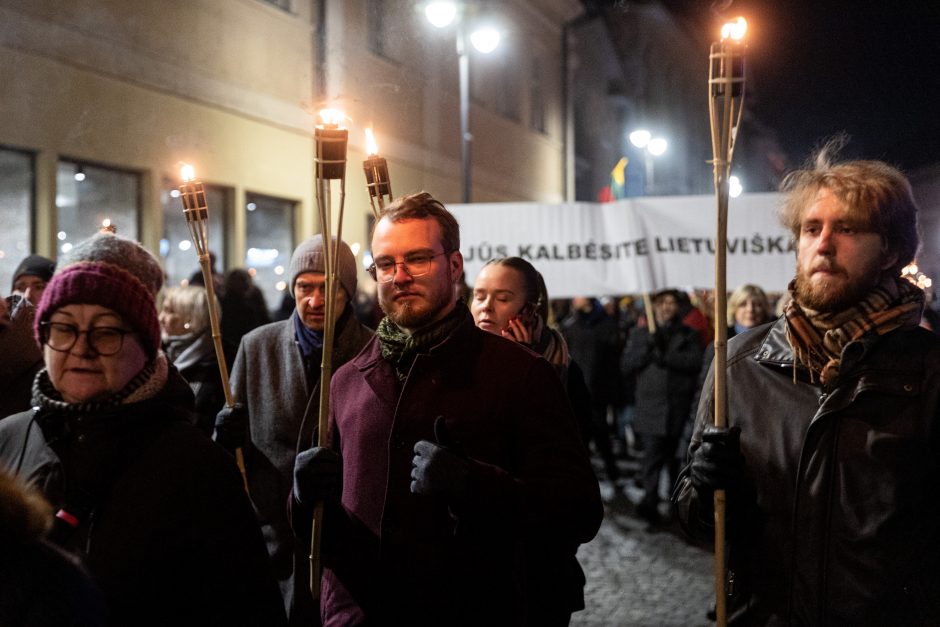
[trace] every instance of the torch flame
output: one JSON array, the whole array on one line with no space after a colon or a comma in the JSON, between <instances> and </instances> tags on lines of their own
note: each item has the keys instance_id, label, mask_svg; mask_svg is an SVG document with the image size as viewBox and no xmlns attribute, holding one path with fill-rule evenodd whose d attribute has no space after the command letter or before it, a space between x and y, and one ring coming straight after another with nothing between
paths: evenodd
<instances>
[{"instance_id":1,"label":"torch flame","mask_svg":"<svg viewBox=\"0 0 940 627\"><path fill-rule=\"evenodd\" d=\"M319 111L319 115L324 125L339 126L346 118L345 114L341 111L336 109L323 109Z\"/></svg>"},{"instance_id":2,"label":"torch flame","mask_svg":"<svg viewBox=\"0 0 940 627\"><path fill-rule=\"evenodd\" d=\"M102 227L107 228L111 226L111 221L109 218L105 218L102 222Z\"/></svg>"},{"instance_id":3,"label":"torch flame","mask_svg":"<svg viewBox=\"0 0 940 627\"><path fill-rule=\"evenodd\" d=\"M181 167L181 179L185 182L189 182L195 180L195 174L194 167L188 164L184 163Z\"/></svg>"},{"instance_id":4,"label":"torch flame","mask_svg":"<svg viewBox=\"0 0 940 627\"><path fill-rule=\"evenodd\" d=\"M368 156L377 155L379 151L375 139L374 134L371 128L365 128L366 140L366 148Z\"/></svg>"},{"instance_id":5,"label":"torch flame","mask_svg":"<svg viewBox=\"0 0 940 627\"><path fill-rule=\"evenodd\" d=\"M721 35L722 39L731 39L736 41L740 41L744 39L747 29L747 20L743 17L738 17L735 21L729 22L723 25L721 31Z\"/></svg>"}]
</instances>

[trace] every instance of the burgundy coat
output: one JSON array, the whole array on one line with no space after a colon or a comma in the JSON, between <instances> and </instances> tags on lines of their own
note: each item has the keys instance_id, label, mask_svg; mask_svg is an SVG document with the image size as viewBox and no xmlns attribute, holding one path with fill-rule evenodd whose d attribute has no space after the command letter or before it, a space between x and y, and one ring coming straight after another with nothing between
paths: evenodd
<instances>
[{"instance_id":1,"label":"burgundy coat","mask_svg":"<svg viewBox=\"0 0 940 627\"><path fill-rule=\"evenodd\" d=\"M469 316L446 340L416 358L406 382L400 383L391 364L381 357L380 341L375 337L358 356L335 373L331 390L331 436L343 459L342 511L334 510L327 520L321 605L325 625L378 624L444 625L524 624L526 601L521 540L542 538L556 546L574 547L593 538L604 516L598 486L561 383L548 362L516 344L477 329ZM443 415L452 446L472 460L468 493L458 502L450 503L409 492L414 443L422 439L434 441L433 422Z\"/></svg>"}]
</instances>

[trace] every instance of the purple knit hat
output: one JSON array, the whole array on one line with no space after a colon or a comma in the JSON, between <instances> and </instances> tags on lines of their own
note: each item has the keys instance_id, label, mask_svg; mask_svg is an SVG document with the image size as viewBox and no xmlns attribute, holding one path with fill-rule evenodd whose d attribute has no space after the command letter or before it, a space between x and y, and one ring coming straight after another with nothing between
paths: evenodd
<instances>
[{"instance_id":1,"label":"purple knit hat","mask_svg":"<svg viewBox=\"0 0 940 627\"><path fill-rule=\"evenodd\" d=\"M163 271L155 256L135 242L108 232L98 234L76 245L59 260L57 269L44 291L36 312L34 330L38 341L40 323L47 321L56 310L68 304L96 304L113 310L137 333L140 343L150 358L155 357L159 349L161 337L156 305L156 296L163 284Z\"/></svg>"}]
</instances>

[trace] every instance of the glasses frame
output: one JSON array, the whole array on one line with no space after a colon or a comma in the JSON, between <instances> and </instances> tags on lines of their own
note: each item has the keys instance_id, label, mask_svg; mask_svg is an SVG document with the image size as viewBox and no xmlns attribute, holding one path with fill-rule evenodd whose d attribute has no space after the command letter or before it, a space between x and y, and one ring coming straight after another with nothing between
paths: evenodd
<instances>
[{"instance_id":1,"label":"glasses frame","mask_svg":"<svg viewBox=\"0 0 940 627\"><path fill-rule=\"evenodd\" d=\"M390 283L394 281L398 266L402 267L403 271L413 279L430 274L431 270L431 261L436 257L449 255L452 251L446 251L429 255L427 270L416 274L410 271L405 260L401 261L393 261L394 265L394 269L390 277L386 280L379 279L377 274L378 270L374 262L366 269L370 276L378 283Z\"/></svg>"},{"instance_id":2,"label":"glasses frame","mask_svg":"<svg viewBox=\"0 0 940 627\"><path fill-rule=\"evenodd\" d=\"M79 338L82 334L86 336L86 345L89 351L95 355L105 357L112 356L122 351L125 335L136 333L135 331L124 329L118 327L104 326L93 327L82 331L77 325L61 322L45 321L40 323L40 336L42 344L57 352L68 353L73 349ZM120 339L116 350L109 352L103 352L97 348L97 342L92 340L92 333L99 330L105 330L119 333ZM67 347L63 348L52 346L49 342L50 330L54 325L59 325L71 328L74 334L71 342Z\"/></svg>"}]
</instances>

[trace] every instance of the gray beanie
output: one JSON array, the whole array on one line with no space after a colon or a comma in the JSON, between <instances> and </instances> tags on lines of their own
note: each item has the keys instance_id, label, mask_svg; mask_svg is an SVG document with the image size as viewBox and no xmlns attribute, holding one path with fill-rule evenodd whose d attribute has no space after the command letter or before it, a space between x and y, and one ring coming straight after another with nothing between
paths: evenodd
<instances>
[{"instance_id":1,"label":"gray beanie","mask_svg":"<svg viewBox=\"0 0 940 627\"><path fill-rule=\"evenodd\" d=\"M295 282L298 275L307 272L313 272L325 274L324 254L321 234L317 234L298 245L292 254L289 267L290 279L290 288L292 295ZM357 286L357 273L355 257L346 242L339 241L336 272L340 285L346 290L347 296L351 299L355 297ZM335 245L337 241L335 237L331 239Z\"/></svg>"}]
</instances>

